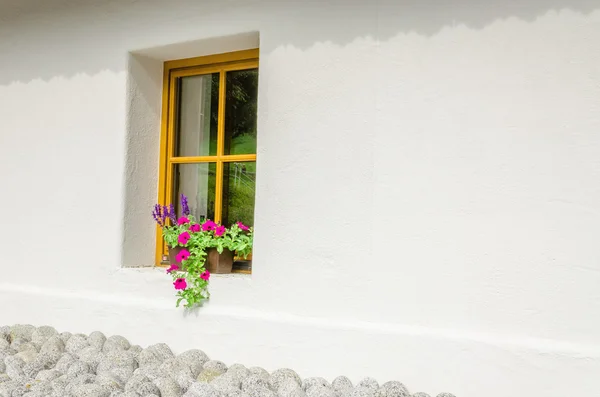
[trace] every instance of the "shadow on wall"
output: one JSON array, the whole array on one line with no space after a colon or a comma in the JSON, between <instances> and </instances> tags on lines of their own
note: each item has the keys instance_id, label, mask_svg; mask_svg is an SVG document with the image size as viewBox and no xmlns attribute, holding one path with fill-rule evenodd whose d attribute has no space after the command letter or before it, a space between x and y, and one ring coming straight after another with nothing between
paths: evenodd
<instances>
[{"instance_id":1,"label":"shadow on wall","mask_svg":"<svg viewBox=\"0 0 600 397\"><path fill-rule=\"evenodd\" d=\"M185 41L258 30L262 33L261 52L267 53L283 45L306 49L319 42L331 42L338 45L345 45L360 37L370 37L380 41L385 41L399 34L413 33L424 36L434 36L444 28L463 24L472 29L482 29L495 21L508 18L531 21L550 12L569 10L586 14L600 8L598 0L373 0L284 1L278 0L231 0L224 5L221 0L185 0L176 2L163 0L107 0L103 1L47 0L42 7L34 0L3 0L0 4L0 85L39 79L48 80L58 76L69 77L78 74L92 75L107 69L114 72L126 71L128 51ZM224 15L229 23L223 23Z\"/></svg>"}]
</instances>

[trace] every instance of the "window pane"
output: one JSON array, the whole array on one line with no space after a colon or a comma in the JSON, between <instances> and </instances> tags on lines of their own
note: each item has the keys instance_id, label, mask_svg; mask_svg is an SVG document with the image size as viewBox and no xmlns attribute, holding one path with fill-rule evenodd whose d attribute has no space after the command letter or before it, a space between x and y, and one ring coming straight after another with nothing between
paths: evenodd
<instances>
[{"instance_id":1,"label":"window pane","mask_svg":"<svg viewBox=\"0 0 600 397\"><path fill-rule=\"evenodd\" d=\"M250 69L248 70L226 72L226 92L225 115L225 143L224 154L256 154L257 120L258 69Z\"/></svg>"},{"instance_id":2,"label":"window pane","mask_svg":"<svg viewBox=\"0 0 600 397\"><path fill-rule=\"evenodd\" d=\"M256 173L256 162L234 162L232 163L224 163L223 203L223 220L222 224L228 226L239 221L249 226L253 226L254 222L255 189Z\"/></svg>"},{"instance_id":3,"label":"window pane","mask_svg":"<svg viewBox=\"0 0 600 397\"><path fill-rule=\"evenodd\" d=\"M173 185L173 194L172 202L176 203L176 209L179 216L181 216L182 212L180 201L181 194L185 194L188 199L188 203L191 213L198 220L205 218L214 219L215 199L216 163L198 163L196 164L177 164L174 166Z\"/></svg>"},{"instance_id":4,"label":"window pane","mask_svg":"<svg viewBox=\"0 0 600 397\"><path fill-rule=\"evenodd\" d=\"M216 155L218 123L219 73L184 77L179 79L179 87L178 116L176 132L175 155L179 157Z\"/></svg>"}]
</instances>

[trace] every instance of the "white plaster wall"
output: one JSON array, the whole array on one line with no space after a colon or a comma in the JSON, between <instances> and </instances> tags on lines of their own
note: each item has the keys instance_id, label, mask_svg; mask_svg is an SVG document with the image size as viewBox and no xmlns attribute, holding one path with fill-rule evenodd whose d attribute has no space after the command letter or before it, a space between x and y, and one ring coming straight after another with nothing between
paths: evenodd
<instances>
[{"instance_id":1,"label":"white plaster wall","mask_svg":"<svg viewBox=\"0 0 600 397\"><path fill-rule=\"evenodd\" d=\"M600 356L600 255L596 243L600 234L600 3L590 0L456 1L191 1L46 1L41 9L32 1L0 1L0 207L3 213L0 231L0 323L47 323L69 331L119 333L142 345L166 340L177 350L199 346L218 359L267 367L292 366L304 376L371 375L381 381L397 379L432 394L447 390L461 397L596 395ZM247 277L214 277L211 302L193 314L174 309L170 281L157 270L122 267L150 265L154 246L149 207L155 200L162 59L247 48L258 38L260 33L258 174L254 273Z\"/></svg>"}]
</instances>

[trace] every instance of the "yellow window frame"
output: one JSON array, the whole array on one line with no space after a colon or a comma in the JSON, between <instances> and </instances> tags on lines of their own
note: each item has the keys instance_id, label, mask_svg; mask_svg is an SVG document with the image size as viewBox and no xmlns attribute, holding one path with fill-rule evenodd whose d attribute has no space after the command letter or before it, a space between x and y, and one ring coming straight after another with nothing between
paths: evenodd
<instances>
[{"instance_id":1,"label":"yellow window frame","mask_svg":"<svg viewBox=\"0 0 600 397\"><path fill-rule=\"evenodd\" d=\"M221 222L222 216L223 168L225 162L246 161L256 161L256 154L224 155L224 150L226 82L226 72L248 69L258 68L259 49L254 49L246 50L179 60L166 61L164 65L162 107L158 193L158 203L162 205L169 204L172 186L173 170L175 164L216 162L215 213L215 222ZM176 157L174 151L175 132L177 112L177 79L182 77L206 74L219 73L219 99L218 108L217 153L213 156ZM160 267L163 260L163 256L167 255L167 247L162 237L162 230L157 225L156 236L156 253L155 264Z\"/></svg>"}]
</instances>

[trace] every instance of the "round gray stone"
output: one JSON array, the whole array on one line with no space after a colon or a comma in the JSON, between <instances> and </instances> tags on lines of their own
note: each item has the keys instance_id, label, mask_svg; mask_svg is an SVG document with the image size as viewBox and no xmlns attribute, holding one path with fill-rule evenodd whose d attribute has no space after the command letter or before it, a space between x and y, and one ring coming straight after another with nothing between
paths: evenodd
<instances>
[{"instance_id":1,"label":"round gray stone","mask_svg":"<svg viewBox=\"0 0 600 397\"><path fill-rule=\"evenodd\" d=\"M0 338L0 352L4 352L9 350L10 346L10 344L6 339L2 338Z\"/></svg>"},{"instance_id":2,"label":"round gray stone","mask_svg":"<svg viewBox=\"0 0 600 397\"><path fill-rule=\"evenodd\" d=\"M369 388L363 387L356 387L346 396L351 397L376 397L377 393L377 392Z\"/></svg>"},{"instance_id":3,"label":"round gray stone","mask_svg":"<svg viewBox=\"0 0 600 397\"><path fill-rule=\"evenodd\" d=\"M251 389L262 387L263 388L271 388L271 383L270 385L268 374L267 376L250 373L250 375L242 379L241 384L241 390L244 391Z\"/></svg>"},{"instance_id":4,"label":"round gray stone","mask_svg":"<svg viewBox=\"0 0 600 397\"><path fill-rule=\"evenodd\" d=\"M423 392L416 392L418 393L414 393L411 397L430 397L430 395Z\"/></svg>"},{"instance_id":5,"label":"round gray stone","mask_svg":"<svg viewBox=\"0 0 600 397\"><path fill-rule=\"evenodd\" d=\"M19 345L17 350L18 352L31 351L37 353L40 351L41 345L37 345L32 342L27 342Z\"/></svg>"},{"instance_id":6,"label":"round gray stone","mask_svg":"<svg viewBox=\"0 0 600 397\"><path fill-rule=\"evenodd\" d=\"M15 357L17 357L21 359L27 364L27 363L31 363L35 360L37 356L37 352L34 350L25 350L16 354Z\"/></svg>"},{"instance_id":7,"label":"round gray stone","mask_svg":"<svg viewBox=\"0 0 600 397\"><path fill-rule=\"evenodd\" d=\"M302 389L300 385L296 379L292 378L285 378L280 382L278 387L277 392L280 397L306 397L306 393Z\"/></svg>"},{"instance_id":8,"label":"round gray stone","mask_svg":"<svg viewBox=\"0 0 600 397\"><path fill-rule=\"evenodd\" d=\"M72 334L73 333L67 332L63 332L59 334L59 338L65 343L66 346L67 341L71 338Z\"/></svg>"},{"instance_id":9,"label":"round gray stone","mask_svg":"<svg viewBox=\"0 0 600 397\"><path fill-rule=\"evenodd\" d=\"M345 393L354 388L354 387L350 379L344 376L339 376L333 380L332 385L333 389L338 392L343 393Z\"/></svg>"},{"instance_id":10,"label":"round gray stone","mask_svg":"<svg viewBox=\"0 0 600 397\"><path fill-rule=\"evenodd\" d=\"M273 390L279 390L280 385L286 380L290 379L294 381L300 386L302 385L302 381L298 374L294 371L290 369L286 368L282 368L274 371L271 375L271 384Z\"/></svg>"},{"instance_id":11,"label":"round gray stone","mask_svg":"<svg viewBox=\"0 0 600 397\"><path fill-rule=\"evenodd\" d=\"M314 387L321 387L325 388L332 389L331 385L324 378L320 377L311 377L304 379L302 383L302 388L304 391L308 391L310 389Z\"/></svg>"},{"instance_id":12,"label":"round gray stone","mask_svg":"<svg viewBox=\"0 0 600 397\"><path fill-rule=\"evenodd\" d=\"M148 347L144 349L139 353L138 360L140 368L148 366L158 365L159 366L166 360L174 357L174 355L170 348L164 343L160 343Z\"/></svg>"},{"instance_id":13,"label":"round gray stone","mask_svg":"<svg viewBox=\"0 0 600 397\"><path fill-rule=\"evenodd\" d=\"M149 378L152 382L156 382L156 380L165 375L160 372L160 371L158 366L154 365L152 366L140 367L134 371L134 375L139 374L143 375Z\"/></svg>"},{"instance_id":14,"label":"round gray stone","mask_svg":"<svg viewBox=\"0 0 600 397\"><path fill-rule=\"evenodd\" d=\"M438 394L438 396L436 397L456 397L453 394L445 392Z\"/></svg>"},{"instance_id":15,"label":"round gray stone","mask_svg":"<svg viewBox=\"0 0 600 397\"><path fill-rule=\"evenodd\" d=\"M32 335L36 328L32 325L17 324L10 327L9 340L11 342L18 338L21 338L28 342L32 340Z\"/></svg>"},{"instance_id":16,"label":"round gray stone","mask_svg":"<svg viewBox=\"0 0 600 397\"><path fill-rule=\"evenodd\" d=\"M128 340L122 336L118 335L114 335L108 338L104 343L102 351L106 353L117 350L128 350L131 346Z\"/></svg>"},{"instance_id":17,"label":"round gray stone","mask_svg":"<svg viewBox=\"0 0 600 397\"><path fill-rule=\"evenodd\" d=\"M73 355L69 353L64 353L60 358L56 364L55 369L60 372L64 374L66 374L66 373L68 369L73 363L77 361L77 358Z\"/></svg>"},{"instance_id":18,"label":"round gray stone","mask_svg":"<svg viewBox=\"0 0 600 397\"><path fill-rule=\"evenodd\" d=\"M107 339L105 335L101 332L97 331L95 331L91 333L90 334L87 339L88 339L89 346L93 347L101 351L105 342Z\"/></svg>"},{"instance_id":19,"label":"round gray stone","mask_svg":"<svg viewBox=\"0 0 600 397\"><path fill-rule=\"evenodd\" d=\"M223 374L224 372L219 370L213 369L205 369L200 372L200 373L197 378L197 381L203 383L209 383Z\"/></svg>"},{"instance_id":20,"label":"round gray stone","mask_svg":"<svg viewBox=\"0 0 600 397\"><path fill-rule=\"evenodd\" d=\"M255 387L257 388L253 388L243 391L242 390L241 397L278 397L276 396L278 395L268 388L264 387Z\"/></svg>"},{"instance_id":21,"label":"round gray stone","mask_svg":"<svg viewBox=\"0 0 600 397\"><path fill-rule=\"evenodd\" d=\"M132 353L124 350L113 350L104 354L101 359L96 369L96 373L98 374L110 372L113 368L125 368L129 370L131 374L129 376L133 375L134 370L138 368L138 364Z\"/></svg>"},{"instance_id":22,"label":"round gray stone","mask_svg":"<svg viewBox=\"0 0 600 397\"><path fill-rule=\"evenodd\" d=\"M379 388L379 384L378 383L375 379L367 377L362 380L358 383L356 387L363 387L371 389L376 392Z\"/></svg>"},{"instance_id":23,"label":"round gray stone","mask_svg":"<svg viewBox=\"0 0 600 397\"><path fill-rule=\"evenodd\" d=\"M110 397L111 391L103 386L96 384L80 384L70 388L69 393L71 397Z\"/></svg>"},{"instance_id":24,"label":"round gray stone","mask_svg":"<svg viewBox=\"0 0 600 397\"><path fill-rule=\"evenodd\" d=\"M66 351L78 357L79 352L83 349L89 346L86 335L81 334L76 334L71 336L68 340L65 345Z\"/></svg>"},{"instance_id":25,"label":"round gray stone","mask_svg":"<svg viewBox=\"0 0 600 397\"><path fill-rule=\"evenodd\" d=\"M310 397L336 397L335 391L331 388L325 387L318 385L309 388L306 392L307 396Z\"/></svg>"},{"instance_id":26,"label":"round gray stone","mask_svg":"<svg viewBox=\"0 0 600 397\"><path fill-rule=\"evenodd\" d=\"M161 377L154 382L158 388L160 392L160 397L179 397L183 394L181 389L178 383L173 379L169 377Z\"/></svg>"},{"instance_id":27,"label":"round gray stone","mask_svg":"<svg viewBox=\"0 0 600 397\"><path fill-rule=\"evenodd\" d=\"M194 382L190 386L186 393L182 397L224 397L224 395L220 392L215 389L209 384L203 383Z\"/></svg>"},{"instance_id":28,"label":"round gray stone","mask_svg":"<svg viewBox=\"0 0 600 397\"><path fill-rule=\"evenodd\" d=\"M215 389L227 395L233 393L237 390L240 390L241 382L239 378L233 374L226 373L218 377L211 382L210 383Z\"/></svg>"},{"instance_id":29,"label":"round gray stone","mask_svg":"<svg viewBox=\"0 0 600 397\"><path fill-rule=\"evenodd\" d=\"M88 374L92 373L92 372L88 365L85 363L81 361L76 361L70 365L66 373L67 377L67 378L70 382L79 376L84 374Z\"/></svg>"},{"instance_id":30,"label":"round gray stone","mask_svg":"<svg viewBox=\"0 0 600 397\"><path fill-rule=\"evenodd\" d=\"M269 379L271 377L270 376L269 372L264 369L260 367L250 367L249 370L250 374L259 375L257 376L264 377L265 379Z\"/></svg>"},{"instance_id":31,"label":"round gray stone","mask_svg":"<svg viewBox=\"0 0 600 397\"><path fill-rule=\"evenodd\" d=\"M24 361L20 358L15 356L7 356L4 361L5 367L6 367L5 372L11 379L16 381L25 380L25 375L23 369L24 365L25 365Z\"/></svg>"},{"instance_id":32,"label":"round gray stone","mask_svg":"<svg viewBox=\"0 0 600 397\"><path fill-rule=\"evenodd\" d=\"M51 337L59 335L56 329L50 326L42 326L35 329L32 334L32 342L41 346Z\"/></svg>"},{"instance_id":33,"label":"round gray stone","mask_svg":"<svg viewBox=\"0 0 600 397\"><path fill-rule=\"evenodd\" d=\"M227 373L228 374L237 378L240 382L244 379L250 375L250 373L248 369L244 366L240 364L233 364L228 368Z\"/></svg>"},{"instance_id":34,"label":"round gray stone","mask_svg":"<svg viewBox=\"0 0 600 397\"><path fill-rule=\"evenodd\" d=\"M204 364L210 360L208 356L204 352L200 350L195 349L193 350L189 350L182 353L177 356L177 360L186 365L190 368L193 377L196 379L204 367Z\"/></svg>"},{"instance_id":35,"label":"round gray stone","mask_svg":"<svg viewBox=\"0 0 600 397\"><path fill-rule=\"evenodd\" d=\"M204 364L203 369L208 369L220 371L223 373L227 371L227 369L228 369L226 364L220 361L216 360L209 360Z\"/></svg>"},{"instance_id":36,"label":"round gray stone","mask_svg":"<svg viewBox=\"0 0 600 397\"><path fill-rule=\"evenodd\" d=\"M400 382L396 381L390 381L385 383L380 387L379 394L382 397L410 397L410 394L406 387Z\"/></svg>"},{"instance_id":37,"label":"round gray stone","mask_svg":"<svg viewBox=\"0 0 600 397\"><path fill-rule=\"evenodd\" d=\"M94 383L98 384L111 391L111 393L115 391L122 391L124 384L120 382L120 380L113 376L109 374L96 375Z\"/></svg>"},{"instance_id":38,"label":"round gray stone","mask_svg":"<svg viewBox=\"0 0 600 397\"><path fill-rule=\"evenodd\" d=\"M51 381L57 378L63 374L55 369L49 369L47 370L43 370L38 373L35 378L36 380L43 381Z\"/></svg>"},{"instance_id":39,"label":"round gray stone","mask_svg":"<svg viewBox=\"0 0 600 397\"><path fill-rule=\"evenodd\" d=\"M92 346L88 346L79 351L78 355L80 360L84 362L89 365L90 369L94 372L96 372L99 364L105 357L105 354L101 352L98 348Z\"/></svg>"}]
</instances>

